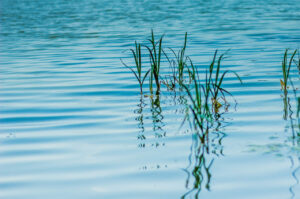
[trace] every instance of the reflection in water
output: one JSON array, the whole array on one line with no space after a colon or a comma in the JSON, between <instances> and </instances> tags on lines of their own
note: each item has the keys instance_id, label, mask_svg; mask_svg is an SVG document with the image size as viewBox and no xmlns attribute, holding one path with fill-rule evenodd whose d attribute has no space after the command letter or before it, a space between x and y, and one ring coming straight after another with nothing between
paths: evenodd
<instances>
[{"instance_id":1,"label":"reflection in water","mask_svg":"<svg viewBox=\"0 0 300 199\"><path fill-rule=\"evenodd\" d=\"M211 176L210 169L213 163L214 159L209 160L207 157L209 154L207 147L201 143L199 144L198 138L195 136L193 139L193 143L191 147L191 153L189 157L189 163L188 168L184 169L187 174L186 184L186 188L190 190L181 197L183 199L194 195L195 198L198 198L199 193L201 192L203 185L204 184L205 184L205 188L209 190L210 188L210 184Z\"/></svg>"},{"instance_id":2,"label":"reflection in water","mask_svg":"<svg viewBox=\"0 0 300 199\"><path fill-rule=\"evenodd\" d=\"M300 157L299 156L295 158L296 157L290 156L289 157L289 158L291 162L291 167L293 170L291 174L295 182L295 183L290 186L289 190L291 194L291 199L294 199L295 197L295 191L294 193L295 188L299 185L299 179L297 177L297 173L300 169L300 164L299 166L300 161Z\"/></svg>"},{"instance_id":3,"label":"reflection in water","mask_svg":"<svg viewBox=\"0 0 300 199\"><path fill-rule=\"evenodd\" d=\"M288 91L286 90L284 91L283 96L283 103L284 107L283 112L283 119L290 122L290 127L292 132L292 136L293 140L297 142L300 136L300 120L299 116L300 102L300 97L297 97L296 89L293 89L294 99L295 99L295 103L294 105L291 98L288 94Z\"/></svg>"},{"instance_id":4,"label":"reflection in water","mask_svg":"<svg viewBox=\"0 0 300 199\"><path fill-rule=\"evenodd\" d=\"M210 190L210 184L212 175L210 170L213 164L215 158L219 156L219 155L223 155L222 140L225 136L225 134L218 131L221 124L222 123L218 122L218 126L214 129L210 129L207 127L205 131L209 135L214 137L208 142L204 143L200 141L198 135L194 134L193 136L190 156L189 157L189 163L188 167L184 170L187 174L186 187L189 191L184 194L181 198L184 199L189 198L193 198L198 199L199 195L203 188ZM210 130L214 130L210 132Z\"/></svg>"},{"instance_id":5,"label":"reflection in water","mask_svg":"<svg viewBox=\"0 0 300 199\"><path fill-rule=\"evenodd\" d=\"M153 137L158 139L166 137L167 133L164 127L166 126L165 117L162 110L161 103L161 97L163 96L158 95L154 95L148 96L146 95L141 97L137 105L137 109L133 110L136 115L135 119L138 123L137 128L138 126L139 132L137 138L140 142L138 146L143 148L146 147L146 142L147 138L151 138ZM163 102L164 106L173 107L172 113L165 113L169 117L173 118L174 114L178 115L182 115L182 119L188 111L189 109L187 105L187 100L184 96L178 95L177 97L174 91L172 95L164 96ZM161 143L157 142L151 144L152 146L156 146L165 145L164 143L159 144ZM179 123L177 127L181 127ZM145 102L149 100L148 104ZM175 121L171 121L172 123Z\"/></svg>"},{"instance_id":6,"label":"reflection in water","mask_svg":"<svg viewBox=\"0 0 300 199\"><path fill-rule=\"evenodd\" d=\"M149 97L150 105L150 107L148 107L143 96L141 96L139 103L137 106L138 108L133 112L137 115L135 119L137 122L138 120L138 126L139 132L137 138L140 141L138 145L141 149L146 147L146 138L147 140L146 131L147 127L149 127L149 119L152 127L152 132L154 132L154 137L157 138L161 138L166 136L166 131L162 128L166 125L163 121L164 117L162 114L162 109L160 105L160 100L159 96L153 97ZM151 146L153 146L157 147L161 145L166 145L163 143L160 144L158 141L154 141L156 142L151 144ZM151 137L152 135L151 134L147 137Z\"/></svg>"},{"instance_id":7,"label":"reflection in water","mask_svg":"<svg viewBox=\"0 0 300 199\"><path fill-rule=\"evenodd\" d=\"M293 147L300 147L300 131L299 114L294 114L293 107L291 104L291 100L288 96L288 92L284 92L283 101L284 106L283 115L284 120L289 120L292 133L292 143ZM295 193L294 191L297 186L298 188L299 183L299 179L298 179L296 174L300 169L300 157L298 153L295 157L289 156L289 157L291 161L291 167L293 170L291 174L292 176L295 181L295 183L290 186L289 190L291 194L291 199L295 199ZM294 118L294 115L296 115L296 118Z\"/></svg>"},{"instance_id":8,"label":"reflection in water","mask_svg":"<svg viewBox=\"0 0 300 199\"><path fill-rule=\"evenodd\" d=\"M299 88L295 86L291 78L290 81L292 93L292 98L289 94L288 90L283 90L283 103L284 107L283 112L283 119L290 122L290 127L292 131L292 137L294 141L294 144L298 142L300 137L300 120L299 116L300 108L300 97L299 97L297 92ZM300 80L299 78L298 82Z\"/></svg>"},{"instance_id":9,"label":"reflection in water","mask_svg":"<svg viewBox=\"0 0 300 199\"><path fill-rule=\"evenodd\" d=\"M134 113L137 114L137 118L136 116L135 120L138 121L138 126L139 132L137 138L137 139L141 141L139 145L139 147L145 147L145 143L143 142L146 138L144 134L145 130L144 121L144 117L143 110L146 105L144 102L144 100L142 96L141 95L140 102L137 106L139 107L135 110L134 109Z\"/></svg>"},{"instance_id":10,"label":"reflection in water","mask_svg":"<svg viewBox=\"0 0 300 199\"><path fill-rule=\"evenodd\" d=\"M222 140L226 135L219 130L223 125L223 113L219 113L212 125L206 125L205 128L199 129L193 123L192 117L189 116L189 107L187 104L186 96L182 95L177 95L174 91L174 95L169 95L163 99L163 103L174 108L175 113L183 116L186 115L186 122L190 125L183 125L184 123L180 126L189 129L193 132L192 139L192 143L190 148L189 163L187 167L183 170L187 173L187 178L185 184L187 191L181 198L198 198L201 191L204 189L210 190L210 184L212 175L210 171L215 158L223 154ZM138 123L139 132L137 137L139 141L139 147L144 148L150 143L146 140L152 136L156 139L153 145L156 147L161 146L157 140L167 136L164 127L165 125L163 112L161 106L161 96L155 95L148 98L141 96L138 107L134 112L137 114L136 119ZM151 165L146 165L141 168L145 170L151 169ZM168 165L158 165L154 167L157 169L162 167L166 168ZM153 133L148 136L146 134L150 128ZM224 108L224 112L227 112L228 108ZM144 102L149 99L149 104ZM203 137L199 137L199 135L206 135ZM170 104L167 104L168 100ZM168 99L169 96L171 100Z\"/></svg>"},{"instance_id":11,"label":"reflection in water","mask_svg":"<svg viewBox=\"0 0 300 199\"><path fill-rule=\"evenodd\" d=\"M153 132L155 133L155 137L159 138L167 136L166 135L166 133L164 129L163 128L165 125L163 121L164 117L162 114L162 110L160 104L160 96L158 95L153 96L155 97L150 97L151 112L152 116Z\"/></svg>"}]
</instances>

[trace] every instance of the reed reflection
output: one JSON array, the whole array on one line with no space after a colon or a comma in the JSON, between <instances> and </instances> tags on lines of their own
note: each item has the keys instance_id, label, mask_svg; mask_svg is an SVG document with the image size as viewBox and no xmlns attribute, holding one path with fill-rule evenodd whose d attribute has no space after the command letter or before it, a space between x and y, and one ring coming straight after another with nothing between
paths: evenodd
<instances>
[{"instance_id":1,"label":"reed reflection","mask_svg":"<svg viewBox=\"0 0 300 199\"><path fill-rule=\"evenodd\" d=\"M135 119L138 123L137 127L138 127L139 131L137 137L139 141L138 147L143 148L145 148L147 144L151 146L153 146L157 147L165 144L160 142L157 140L151 143L146 140L152 137L157 138L161 138L166 136L166 132L163 127L165 126L164 119L164 117L162 113L162 109L160 103L160 97L158 96L152 97L147 97L141 96L141 97L138 104L137 105L137 109L133 110L136 115ZM149 100L149 103L146 103L146 100Z\"/></svg>"},{"instance_id":2,"label":"reed reflection","mask_svg":"<svg viewBox=\"0 0 300 199\"><path fill-rule=\"evenodd\" d=\"M289 156L289 160L290 158L292 172L291 175L294 180L294 183L290 186L289 190L291 194L291 199L295 199L296 194L295 191L299 185L299 180L297 176L297 174L300 170L300 157Z\"/></svg>"},{"instance_id":3,"label":"reed reflection","mask_svg":"<svg viewBox=\"0 0 300 199\"><path fill-rule=\"evenodd\" d=\"M210 141L207 137L207 142L203 143L201 139L199 139L199 134L194 134L192 137L192 143L189 158L189 165L183 170L187 173L187 177L185 185L188 190L181 198L182 199L193 198L198 199L200 194L203 189L210 190L210 185L212 178L211 168L213 164L215 159L219 156L223 156L223 150L222 141L225 136L225 134L219 131L221 127L222 123L217 121L217 127L213 128L206 127L202 135L210 135Z\"/></svg>"},{"instance_id":4,"label":"reed reflection","mask_svg":"<svg viewBox=\"0 0 300 199\"><path fill-rule=\"evenodd\" d=\"M138 134L137 139L140 140L139 147L145 147L145 143L144 140L146 139L145 134L144 118L144 114L143 111L146 105L142 96L141 97L139 101L139 104L137 104L138 109L134 110L135 115L136 113L137 115L135 119L137 122L138 120L138 125L137 125L139 130Z\"/></svg>"},{"instance_id":5,"label":"reed reflection","mask_svg":"<svg viewBox=\"0 0 300 199\"><path fill-rule=\"evenodd\" d=\"M150 100L151 110L152 118L153 132L155 133L155 137L158 138L165 137L166 135L166 131L162 128L166 125L165 124L163 121L164 117L162 113L162 109L160 105L160 97L159 95L155 95L155 97L151 97L149 98Z\"/></svg>"},{"instance_id":6,"label":"reed reflection","mask_svg":"<svg viewBox=\"0 0 300 199\"><path fill-rule=\"evenodd\" d=\"M299 89L300 76L296 74L300 74L300 57L298 52L298 59L294 58L298 50L295 50L288 59L288 48L284 54L282 65L282 69L283 79L280 80L281 85L283 105L283 119L288 122L289 122L289 126L292 132L292 148L300 148L300 120L299 116L300 108L300 97L298 93ZM291 175L295 182L295 183L290 186L289 190L291 194L291 199L294 199L296 195L294 190L299 186L299 180L296 173L300 170L300 154L296 149L296 156L289 156L291 163L291 168L292 170ZM296 67L293 68L293 61ZM297 77L293 78L292 73Z\"/></svg>"}]
</instances>

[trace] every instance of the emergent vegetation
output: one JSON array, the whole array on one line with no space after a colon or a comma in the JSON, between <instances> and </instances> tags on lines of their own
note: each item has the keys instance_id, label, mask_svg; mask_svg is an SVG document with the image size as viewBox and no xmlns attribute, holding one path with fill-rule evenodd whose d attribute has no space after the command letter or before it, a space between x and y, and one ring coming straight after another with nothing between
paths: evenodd
<instances>
[{"instance_id":1,"label":"emergent vegetation","mask_svg":"<svg viewBox=\"0 0 300 199\"><path fill-rule=\"evenodd\" d=\"M288 57L289 51L290 50L286 49L283 57L282 66L282 73L283 79L280 79L281 88L283 92L283 98L284 112L283 117L285 120L289 119L293 134L293 138L299 137L300 135L300 120L299 116L300 108L300 97L297 92L299 89L296 84L296 87L293 82L293 78L291 76L291 71L297 71L295 73L300 73L300 69L299 66L300 62L299 53L298 55L298 59L294 59L297 52L297 50L294 50L289 59ZM289 96L289 91L292 91L293 97L295 101L294 100L295 103L293 103L290 97ZM292 67L294 61L295 65L295 70ZM298 75L298 78L294 78L299 81L300 79ZM293 104L294 104L296 108L294 108ZM295 115L293 114L296 113Z\"/></svg>"},{"instance_id":2,"label":"emergent vegetation","mask_svg":"<svg viewBox=\"0 0 300 199\"><path fill-rule=\"evenodd\" d=\"M223 88L222 84L227 74L231 72L236 76L238 80L242 83L240 78L236 72L227 70L221 73L221 62L224 58L225 54L221 54L218 58L218 50L215 51L212 62L208 67L205 74L205 78L201 78L198 71L198 67L194 65L190 57L186 55L187 39L187 32L185 35L183 47L176 53L173 49L169 48L175 58L172 60L163 48L163 36L156 40L152 29L150 39L147 40L151 43L148 45L142 45L135 43L135 50L131 49L132 55L134 60L136 72L122 61L123 64L132 71L139 83L141 93L143 96L143 84L149 73L149 85L150 97L154 99L153 90L153 81L155 81L156 91L155 95L158 99L161 92L161 83L163 83L169 91L176 91L177 86L188 95L191 102L187 104L192 114L194 130L196 131L202 143L204 143L209 131L208 130L218 118L220 114L220 108L227 105L226 95L231 95L230 92ZM142 59L141 46L145 47L149 55L148 70L142 78ZM162 63L169 63L171 68L171 72L163 78L160 73L162 65ZM167 61L168 62L162 62L163 54ZM187 114L185 120L190 117ZM188 82L186 79L188 76Z\"/></svg>"}]
</instances>

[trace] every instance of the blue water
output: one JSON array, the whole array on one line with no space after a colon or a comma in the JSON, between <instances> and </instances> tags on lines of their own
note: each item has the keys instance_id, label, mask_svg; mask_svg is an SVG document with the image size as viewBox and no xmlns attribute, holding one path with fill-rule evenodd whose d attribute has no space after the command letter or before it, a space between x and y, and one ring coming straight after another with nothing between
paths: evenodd
<instances>
[{"instance_id":1,"label":"blue water","mask_svg":"<svg viewBox=\"0 0 300 199\"><path fill-rule=\"evenodd\" d=\"M156 1L59 0L43 1L21 0L0 0L0 199L42 198L47 199L85 198L134 199L198 198L263 199L296 199L300 197L300 142L292 138L291 122L283 120L283 104L280 87L281 62L285 48L296 49L300 47L300 3L295 0L238 1L234 0L188 1ZM184 117L185 107L181 100L168 93L162 94L160 107L151 107L151 98L141 98L138 85L132 73L121 64L120 57L128 62L129 51L135 40L146 44L152 28L157 35L165 34L164 41L165 47L177 48L183 45L184 33L188 31L188 46L187 53L198 66L207 66L211 60L215 49L224 52L230 48L222 67L238 72L244 82L241 86L235 78L230 77L224 81L225 87L232 92L238 104L230 107L229 112L223 116L221 129L210 136L210 151L198 150L192 133L187 126L179 128ZM193 171L198 165L202 175L193 175ZM300 85L297 73L293 73L296 86ZM200 176L202 184L195 186L195 179ZM199 157L206 163L199 166Z\"/></svg>"}]
</instances>

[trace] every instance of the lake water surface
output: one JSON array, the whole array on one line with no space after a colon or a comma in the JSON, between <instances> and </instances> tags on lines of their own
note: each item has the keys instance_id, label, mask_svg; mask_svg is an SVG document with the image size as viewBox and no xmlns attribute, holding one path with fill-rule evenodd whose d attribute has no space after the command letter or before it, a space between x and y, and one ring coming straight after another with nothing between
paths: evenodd
<instances>
[{"instance_id":1,"label":"lake water surface","mask_svg":"<svg viewBox=\"0 0 300 199\"><path fill-rule=\"evenodd\" d=\"M300 199L300 141L292 137L293 133L289 119L284 120L282 93L280 89L281 63L285 48L296 49L300 47L300 5L298 0L210 0L153 1L63 0L1 0L0 5L0 173L0 199L95 199L164 199L177 198L234 199ZM167 93L162 93L159 107L151 107L151 98L141 98L138 85L132 73L121 64L120 57L127 61L129 54L126 50L133 47L135 40L146 43L152 28L157 35L165 34L163 46L176 48L183 46L184 32L188 32L188 54L200 68L208 66L216 48L223 52L230 49L223 63L223 68L236 71L245 83L241 86L236 79L230 76L224 82L225 87L232 92L238 104L229 108L229 112L222 116L222 125L218 131L211 134L209 152L197 149L194 136L187 126L179 129L184 116L184 106L181 99ZM293 73L295 80L294 84L299 87L300 83L297 73Z\"/></svg>"}]
</instances>

